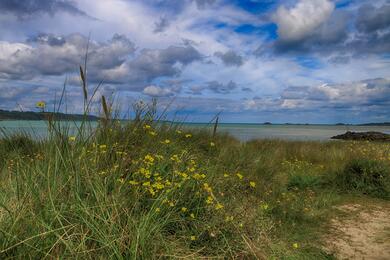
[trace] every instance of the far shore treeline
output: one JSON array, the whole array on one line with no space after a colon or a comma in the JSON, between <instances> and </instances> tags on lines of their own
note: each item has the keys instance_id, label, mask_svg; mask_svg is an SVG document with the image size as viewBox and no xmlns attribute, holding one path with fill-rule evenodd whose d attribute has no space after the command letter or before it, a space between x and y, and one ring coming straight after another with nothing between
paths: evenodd
<instances>
[{"instance_id":1,"label":"far shore treeline","mask_svg":"<svg viewBox=\"0 0 390 260\"><path fill-rule=\"evenodd\" d=\"M19 111L13 111L1 110L0 108L0 120L47 120L49 117L54 116L56 120L61 120L80 121L85 119L91 121L96 121L100 119L99 117L91 115L73 114L68 114L56 112L39 112L27 111L23 112Z\"/></svg>"},{"instance_id":2,"label":"far shore treeline","mask_svg":"<svg viewBox=\"0 0 390 260\"><path fill-rule=\"evenodd\" d=\"M56 112L45 112L23 111L12 111L4 110L0 109L0 121L3 120L47 120L50 116L54 116L56 120L82 121L83 120L96 121L100 119L100 117L92 115L75 114L71 114ZM347 125L370 126L390 126L390 122L379 122L377 123L373 123L351 124L342 123L332 124L328 125ZM313 124L291 123L285 123L285 125L311 125ZM262 125L272 125L276 123L266 122ZM256 123L245 123L248 124L258 124ZM281 125L280 123L275 125Z\"/></svg>"}]
</instances>

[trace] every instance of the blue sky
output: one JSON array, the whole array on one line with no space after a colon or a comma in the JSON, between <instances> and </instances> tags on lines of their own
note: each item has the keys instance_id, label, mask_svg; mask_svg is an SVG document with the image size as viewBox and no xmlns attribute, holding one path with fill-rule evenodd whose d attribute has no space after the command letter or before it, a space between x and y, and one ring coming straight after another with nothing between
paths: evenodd
<instances>
[{"instance_id":1,"label":"blue sky","mask_svg":"<svg viewBox=\"0 0 390 260\"><path fill-rule=\"evenodd\" d=\"M67 112L81 113L83 101L77 67L82 64L89 36L88 76L90 92L99 81L104 81L94 100L96 108L101 95L112 96L125 113L135 100L148 100L157 96L160 110L169 105L170 114L177 114L191 121L208 122L215 114L221 112L221 122L330 123L344 122L353 123L390 121L390 0L382 0L187 0L1 0L0 5L0 109L34 110L36 101L45 100L50 108L60 94L65 80L67 85L66 92Z\"/></svg>"}]
</instances>

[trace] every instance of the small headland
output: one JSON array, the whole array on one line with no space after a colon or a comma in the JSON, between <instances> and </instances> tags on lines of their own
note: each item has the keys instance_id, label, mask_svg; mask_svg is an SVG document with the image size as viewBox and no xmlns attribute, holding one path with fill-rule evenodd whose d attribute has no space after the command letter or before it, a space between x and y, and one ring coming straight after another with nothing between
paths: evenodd
<instances>
[{"instance_id":1,"label":"small headland","mask_svg":"<svg viewBox=\"0 0 390 260\"><path fill-rule=\"evenodd\" d=\"M330 138L333 139L351 140L362 141L373 141L390 142L390 135L385 133L377 132L373 131L365 132L357 132L347 131L346 133L339 135L337 135Z\"/></svg>"}]
</instances>

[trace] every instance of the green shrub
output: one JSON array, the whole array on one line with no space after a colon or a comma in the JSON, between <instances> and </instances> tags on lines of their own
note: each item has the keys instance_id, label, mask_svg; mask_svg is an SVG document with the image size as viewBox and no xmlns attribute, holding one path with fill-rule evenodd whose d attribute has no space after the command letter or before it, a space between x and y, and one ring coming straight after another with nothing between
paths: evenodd
<instances>
[{"instance_id":1,"label":"green shrub","mask_svg":"<svg viewBox=\"0 0 390 260\"><path fill-rule=\"evenodd\" d=\"M385 198L390 198L390 171L387 165L381 162L375 160L365 159L355 159L348 163L344 169L337 177L337 181L340 186L345 190L350 191L357 191L374 197Z\"/></svg>"},{"instance_id":2,"label":"green shrub","mask_svg":"<svg viewBox=\"0 0 390 260\"><path fill-rule=\"evenodd\" d=\"M287 186L289 189L295 187L299 189L315 188L320 187L323 183L321 176L315 175L300 174L298 175L294 175L290 177Z\"/></svg>"}]
</instances>

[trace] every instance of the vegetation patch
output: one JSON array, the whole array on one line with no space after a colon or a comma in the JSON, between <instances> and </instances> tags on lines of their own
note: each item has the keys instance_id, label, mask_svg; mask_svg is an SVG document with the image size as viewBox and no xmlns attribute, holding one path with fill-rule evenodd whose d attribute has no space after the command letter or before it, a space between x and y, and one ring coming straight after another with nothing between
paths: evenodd
<instances>
[{"instance_id":1,"label":"vegetation patch","mask_svg":"<svg viewBox=\"0 0 390 260\"><path fill-rule=\"evenodd\" d=\"M347 164L342 172L338 175L337 180L339 184L344 190L349 191L356 191L376 197L383 198L390 198L390 168L384 163L379 161L363 158L355 159L351 161Z\"/></svg>"}]
</instances>

